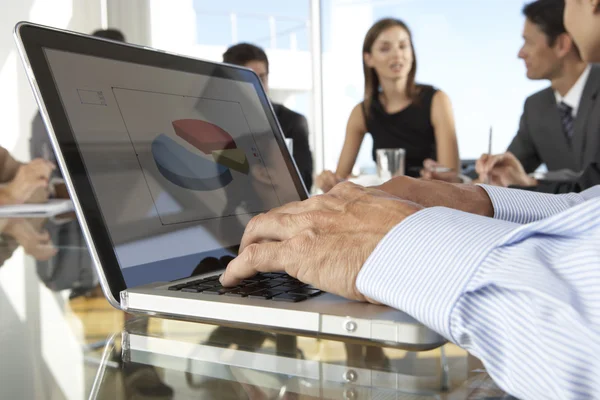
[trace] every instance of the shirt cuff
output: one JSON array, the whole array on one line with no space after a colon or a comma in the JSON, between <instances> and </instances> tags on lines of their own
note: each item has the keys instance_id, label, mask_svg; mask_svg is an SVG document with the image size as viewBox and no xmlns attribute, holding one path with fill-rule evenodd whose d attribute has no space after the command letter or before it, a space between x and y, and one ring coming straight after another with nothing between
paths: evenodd
<instances>
[{"instance_id":1,"label":"shirt cuff","mask_svg":"<svg viewBox=\"0 0 600 400\"><path fill-rule=\"evenodd\" d=\"M407 313L448 339L456 342L452 337L450 325L452 310L467 285L488 253L502 242L502 238L519 226L512 223L493 219L442 207L426 208L410 216L391 230L381 241L362 267L356 282L358 290L367 297Z\"/></svg>"},{"instance_id":2,"label":"shirt cuff","mask_svg":"<svg viewBox=\"0 0 600 400\"><path fill-rule=\"evenodd\" d=\"M486 191L491 200L494 211L494 218L500 220L523 224L534 222L551 216L557 214L583 202L585 198L579 194L574 193L559 195L543 193L485 185L478 185Z\"/></svg>"}]
</instances>

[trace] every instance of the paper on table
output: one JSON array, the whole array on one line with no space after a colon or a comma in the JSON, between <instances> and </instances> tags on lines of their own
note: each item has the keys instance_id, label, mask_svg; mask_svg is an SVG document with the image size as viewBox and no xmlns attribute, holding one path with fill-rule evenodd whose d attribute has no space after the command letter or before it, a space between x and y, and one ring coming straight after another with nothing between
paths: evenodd
<instances>
[{"instance_id":1,"label":"paper on table","mask_svg":"<svg viewBox=\"0 0 600 400\"><path fill-rule=\"evenodd\" d=\"M19 218L42 217L49 217L68 212L73 211L74 208L71 199L49 199L46 203L32 204L4 205L0 205L0 218Z\"/></svg>"}]
</instances>

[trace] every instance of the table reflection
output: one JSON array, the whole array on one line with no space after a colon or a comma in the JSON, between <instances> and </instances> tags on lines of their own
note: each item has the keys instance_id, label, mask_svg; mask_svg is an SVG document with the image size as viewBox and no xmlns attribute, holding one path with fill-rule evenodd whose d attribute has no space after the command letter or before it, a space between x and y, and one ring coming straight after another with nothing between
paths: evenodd
<instances>
[{"instance_id":1,"label":"table reflection","mask_svg":"<svg viewBox=\"0 0 600 400\"><path fill-rule=\"evenodd\" d=\"M489 400L505 397L478 365L470 366L465 353L450 345L446 345L449 355L441 349L417 353L385 348L370 348L360 353L347 353L343 342L223 327L180 321L135 318L128 321L121 333L111 337L104 351L103 362L95 378L91 398L106 398L113 395L115 376L122 375L123 393L127 399L142 398L279 399L483 399ZM373 354L383 354L388 362L383 364ZM110 368L109 360L117 361L118 368Z\"/></svg>"},{"instance_id":2,"label":"table reflection","mask_svg":"<svg viewBox=\"0 0 600 400\"><path fill-rule=\"evenodd\" d=\"M48 289L57 292L64 290L71 290L71 298L92 293L100 293L98 279L93 267L92 260L87 249L83 235L74 214L71 213L51 218L6 218L0 221L0 226L2 230L0 234L0 267L9 259L18 248L22 248L25 253L36 260L36 271L40 281L44 283Z\"/></svg>"}]
</instances>

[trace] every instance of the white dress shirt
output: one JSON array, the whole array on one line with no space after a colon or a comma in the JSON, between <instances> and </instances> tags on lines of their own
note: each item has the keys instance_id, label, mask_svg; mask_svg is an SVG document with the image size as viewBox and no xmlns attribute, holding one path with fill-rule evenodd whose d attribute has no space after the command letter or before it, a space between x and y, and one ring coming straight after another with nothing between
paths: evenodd
<instances>
[{"instance_id":1,"label":"white dress shirt","mask_svg":"<svg viewBox=\"0 0 600 400\"><path fill-rule=\"evenodd\" d=\"M577 113L586 83L590 74L591 69L591 65L588 65L587 67L564 97L559 94L558 91L554 91L555 96L557 104L563 102L572 108L572 116L576 117Z\"/></svg>"},{"instance_id":2,"label":"white dress shirt","mask_svg":"<svg viewBox=\"0 0 600 400\"><path fill-rule=\"evenodd\" d=\"M600 185L578 194L555 195L486 186L482 186L488 193L494 206L495 218L488 218L441 207L427 208L408 217L385 236L365 263L357 279L357 288L364 295L407 313L481 359L492 378L507 392L521 399L571 399L600 398Z\"/></svg>"}]
</instances>

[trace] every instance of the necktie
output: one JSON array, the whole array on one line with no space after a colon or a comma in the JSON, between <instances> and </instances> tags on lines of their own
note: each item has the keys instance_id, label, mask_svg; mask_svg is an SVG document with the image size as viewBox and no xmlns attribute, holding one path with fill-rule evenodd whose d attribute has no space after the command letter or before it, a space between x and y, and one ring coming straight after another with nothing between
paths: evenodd
<instances>
[{"instance_id":1,"label":"necktie","mask_svg":"<svg viewBox=\"0 0 600 400\"><path fill-rule=\"evenodd\" d=\"M566 135L568 139L572 139L574 128L574 118L572 114L573 108L562 101L558 106L559 111L564 134Z\"/></svg>"}]
</instances>

